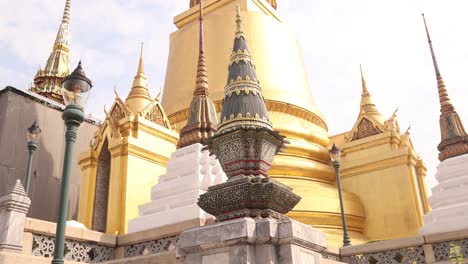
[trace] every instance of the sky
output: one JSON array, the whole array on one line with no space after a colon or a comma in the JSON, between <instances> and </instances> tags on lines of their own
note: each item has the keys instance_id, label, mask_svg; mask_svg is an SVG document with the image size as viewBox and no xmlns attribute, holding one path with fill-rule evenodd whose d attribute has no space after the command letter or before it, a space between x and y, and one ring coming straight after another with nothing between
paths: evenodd
<instances>
[{"instance_id":1,"label":"sky","mask_svg":"<svg viewBox=\"0 0 468 264\"><path fill-rule=\"evenodd\" d=\"M378 108L384 117L389 117L398 106L398 122L403 131L411 124L410 132L416 151L427 162L428 171L427 178L429 186L434 186L438 152L436 148L440 141L439 118L439 107L435 77L421 15L425 12L441 71L453 104L464 122L468 123L468 37L466 33L468 18L465 14L468 7L467 0L395 0L389 1L357 0L277 0L279 15L296 35L300 44L314 99L326 118L331 135L348 131L352 128L358 115L361 90L359 64L363 65L368 87ZM86 73L93 81L94 87L85 111L99 118L104 118L103 105L111 106L114 99L113 90L115 85L121 97L127 95L137 68L140 43L145 42L145 71L149 80L150 92L154 97L163 85L169 45L169 34L177 29L172 23L173 17L188 8L189 0L73 0L72 5L70 29L71 33L71 69L81 58ZM22 89L28 89L39 66L44 66L51 51L66 0L0 0L0 88L10 85Z\"/></svg>"}]
</instances>

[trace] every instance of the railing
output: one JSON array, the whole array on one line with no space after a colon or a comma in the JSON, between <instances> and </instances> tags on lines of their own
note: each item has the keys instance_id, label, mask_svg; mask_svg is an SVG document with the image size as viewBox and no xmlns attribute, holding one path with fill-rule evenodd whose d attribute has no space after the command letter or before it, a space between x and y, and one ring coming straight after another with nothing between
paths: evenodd
<instances>
[{"instance_id":1,"label":"railing","mask_svg":"<svg viewBox=\"0 0 468 264\"><path fill-rule=\"evenodd\" d=\"M114 259L114 251L117 241L116 236L74 227L67 227L66 233L65 250L64 258L70 261L92 263L98 263ZM24 231L23 251L27 254L40 257L52 258L54 253L55 229L55 223L29 218L26 221Z\"/></svg>"},{"instance_id":2,"label":"railing","mask_svg":"<svg viewBox=\"0 0 468 264\"><path fill-rule=\"evenodd\" d=\"M361 264L365 263L376 264L383 263L387 264L394 263L429 263L464 263L465 256L468 257L468 230L461 230L461 231L412 237L378 242L361 245L346 247L340 249L341 257L341 261L352 264Z\"/></svg>"}]
</instances>

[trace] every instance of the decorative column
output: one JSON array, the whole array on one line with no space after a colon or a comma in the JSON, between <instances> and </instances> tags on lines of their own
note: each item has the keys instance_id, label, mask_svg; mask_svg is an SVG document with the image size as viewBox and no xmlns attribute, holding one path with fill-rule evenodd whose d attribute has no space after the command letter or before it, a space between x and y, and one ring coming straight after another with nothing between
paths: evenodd
<instances>
[{"instance_id":1,"label":"decorative column","mask_svg":"<svg viewBox=\"0 0 468 264\"><path fill-rule=\"evenodd\" d=\"M0 251L6 251L21 252L23 244L23 234L26 216L31 202L26 193L19 179L13 187L6 195L0 198Z\"/></svg>"}]
</instances>

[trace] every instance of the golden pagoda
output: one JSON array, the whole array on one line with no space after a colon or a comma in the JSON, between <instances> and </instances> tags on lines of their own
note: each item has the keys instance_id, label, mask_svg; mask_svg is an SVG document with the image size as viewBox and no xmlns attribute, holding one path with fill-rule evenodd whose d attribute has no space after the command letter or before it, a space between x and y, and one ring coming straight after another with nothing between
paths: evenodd
<instances>
[{"instance_id":1,"label":"golden pagoda","mask_svg":"<svg viewBox=\"0 0 468 264\"><path fill-rule=\"evenodd\" d=\"M61 89L61 85L64 78L69 75L70 71L69 66L69 22L70 16L71 0L66 0L66 3L62 19L55 41L52 52L48 59L44 69L39 68L34 78L34 85L28 89L32 92L36 93L62 104L64 103L62 98Z\"/></svg>"},{"instance_id":2,"label":"golden pagoda","mask_svg":"<svg viewBox=\"0 0 468 264\"><path fill-rule=\"evenodd\" d=\"M91 229L103 232L122 234L126 233L129 220L138 216L138 206L151 201L151 187L157 183L158 176L164 173L171 154L175 149L178 139L178 135L172 128L158 98L152 99L149 95L146 76L144 72L143 51L142 46L137 72L131 90L124 102L117 93L113 104L106 116L105 121L99 127L94 136L94 142L90 145L90 150L80 155L79 162L82 174L78 220Z\"/></svg>"}]
</instances>

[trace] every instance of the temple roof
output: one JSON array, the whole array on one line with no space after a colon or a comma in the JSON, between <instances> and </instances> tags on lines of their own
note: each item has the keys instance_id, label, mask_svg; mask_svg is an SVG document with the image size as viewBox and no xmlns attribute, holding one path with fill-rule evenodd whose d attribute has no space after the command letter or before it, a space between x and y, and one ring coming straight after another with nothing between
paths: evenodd
<instances>
[{"instance_id":1,"label":"temple roof","mask_svg":"<svg viewBox=\"0 0 468 264\"><path fill-rule=\"evenodd\" d=\"M237 9L236 23L237 25L228 76L227 83L224 96L219 128L220 132L230 128L239 126L246 127L260 127L272 129L267 110L261 90L260 84L256 72L255 66L248 48L246 38L242 26L242 22L239 5Z\"/></svg>"},{"instance_id":2,"label":"temple roof","mask_svg":"<svg viewBox=\"0 0 468 264\"><path fill-rule=\"evenodd\" d=\"M439 160L442 161L448 158L468 153L468 136L465 130L462 122L450 100L445 84L440 72L427 25L425 18L423 13L423 19L434 67L437 83L440 105L440 110L441 112L439 120L441 133L441 141L438 146L439 154Z\"/></svg>"},{"instance_id":3,"label":"temple roof","mask_svg":"<svg viewBox=\"0 0 468 264\"><path fill-rule=\"evenodd\" d=\"M207 139L215 134L218 125L215 105L209 95L208 84L208 75L206 67L206 61L204 49L203 11L202 2L200 0L199 33L199 55L197 69L197 74L193 98L190 105L187 123L181 130L179 142L177 147L180 148L197 143L204 143Z\"/></svg>"}]
</instances>

